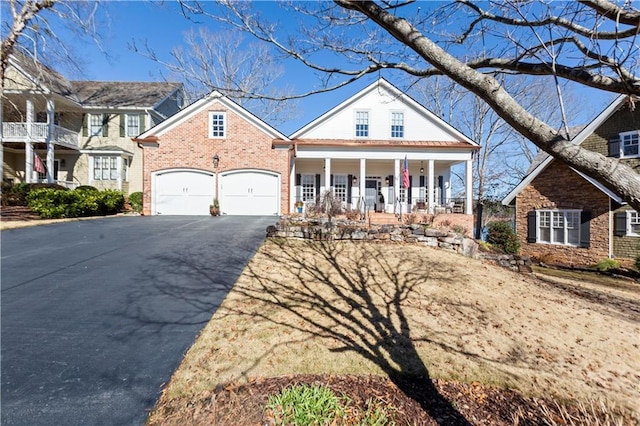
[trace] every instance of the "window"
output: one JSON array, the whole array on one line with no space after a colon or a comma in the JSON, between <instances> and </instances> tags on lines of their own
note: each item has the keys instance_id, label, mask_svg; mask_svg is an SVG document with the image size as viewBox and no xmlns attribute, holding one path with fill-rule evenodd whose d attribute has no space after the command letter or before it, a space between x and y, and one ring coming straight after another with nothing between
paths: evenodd
<instances>
[{"instance_id":1,"label":"window","mask_svg":"<svg viewBox=\"0 0 640 426\"><path fill-rule=\"evenodd\" d=\"M302 201L307 202L314 202L315 200L316 189L315 188L315 175L309 174L305 174L301 176L302 192Z\"/></svg>"},{"instance_id":2,"label":"window","mask_svg":"<svg viewBox=\"0 0 640 426\"><path fill-rule=\"evenodd\" d=\"M103 122L103 114L89 114L88 126L89 136L97 136L102 134Z\"/></svg>"},{"instance_id":3,"label":"window","mask_svg":"<svg viewBox=\"0 0 640 426\"><path fill-rule=\"evenodd\" d=\"M355 137L369 137L369 111L356 111L356 120Z\"/></svg>"},{"instance_id":4,"label":"window","mask_svg":"<svg viewBox=\"0 0 640 426\"><path fill-rule=\"evenodd\" d=\"M627 235L632 236L640 236L640 213L636 211L627 211Z\"/></svg>"},{"instance_id":5,"label":"window","mask_svg":"<svg viewBox=\"0 0 640 426\"><path fill-rule=\"evenodd\" d=\"M225 112L209 112L209 138L222 138L226 137L226 133Z\"/></svg>"},{"instance_id":6,"label":"window","mask_svg":"<svg viewBox=\"0 0 640 426\"><path fill-rule=\"evenodd\" d=\"M558 211L546 210L537 210L537 240L535 242L576 246L580 246L580 211L576 210L562 210Z\"/></svg>"},{"instance_id":7,"label":"window","mask_svg":"<svg viewBox=\"0 0 640 426\"><path fill-rule=\"evenodd\" d=\"M93 180L118 180L118 157L114 156L94 156L93 159Z\"/></svg>"},{"instance_id":8,"label":"window","mask_svg":"<svg viewBox=\"0 0 640 426\"><path fill-rule=\"evenodd\" d=\"M640 135L640 131L635 131L631 132L620 133L620 141L621 157L636 157L640 156L639 145Z\"/></svg>"},{"instance_id":9,"label":"window","mask_svg":"<svg viewBox=\"0 0 640 426\"><path fill-rule=\"evenodd\" d=\"M346 203L347 189L347 175L334 175L334 194L336 198Z\"/></svg>"},{"instance_id":10,"label":"window","mask_svg":"<svg viewBox=\"0 0 640 426\"><path fill-rule=\"evenodd\" d=\"M404 112L391 112L391 138L404 138Z\"/></svg>"},{"instance_id":11,"label":"window","mask_svg":"<svg viewBox=\"0 0 640 426\"><path fill-rule=\"evenodd\" d=\"M132 137L137 136L140 132L140 115L136 114L126 114L126 136Z\"/></svg>"}]
</instances>

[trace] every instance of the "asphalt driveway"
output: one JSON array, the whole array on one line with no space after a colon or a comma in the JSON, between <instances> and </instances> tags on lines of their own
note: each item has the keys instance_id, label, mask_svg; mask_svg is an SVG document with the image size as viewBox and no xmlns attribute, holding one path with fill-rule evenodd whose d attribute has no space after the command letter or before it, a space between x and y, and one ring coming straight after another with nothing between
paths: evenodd
<instances>
[{"instance_id":1,"label":"asphalt driveway","mask_svg":"<svg viewBox=\"0 0 640 426\"><path fill-rule=\"evenodd\" d=\"M274 223L274 217L121 217L47 225L1 232L1 424L6 425L142 424L160 393L198 333L208 321L264 238L266 226Z\"/></svg>"}]
</instances>

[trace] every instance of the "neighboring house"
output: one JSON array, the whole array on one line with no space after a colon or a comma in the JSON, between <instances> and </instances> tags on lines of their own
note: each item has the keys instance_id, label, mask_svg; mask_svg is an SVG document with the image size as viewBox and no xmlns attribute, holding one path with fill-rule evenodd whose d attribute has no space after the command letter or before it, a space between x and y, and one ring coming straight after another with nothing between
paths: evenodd
<instances>
[{"instance_id":1,"label":"neighboring house","mask_svg":"<svg viewBox=\"0 0 640 426\"><path fill-rule=\"evenodd\" d=\"M625 204L619 195L604 187L600 182L577 171L543 153L539 155L523 180L503 200L504 205L515 204L516 212L516 232L521 242L521 253L539 258L566 264L585 265L592 264L607 257L634 258L640 255L640 214ZM620 96L571 140L575 143L607 156L619 158L638 172L640 181L640 108L634 107L628 96Z\"/></svg>"},{"instance_id":2,"label":"neighboring house","mask_svg":"<svg viewBox=\"0 0 640 426\"><path fill-rule=\"evenodd\" d=\"M70 187L89 185L102 189L116 189L129 193L142 190L142 161L141 150L131 139L148 128L162 121L179 110L182 104L182 85L173 83L71 81L28 56L18 53L10 57L0 108L2 125L0 131L3 159L2 180L12 182L54 182Z\"/></svg>"},{"instance_id":3,"label":"neighboring house","mask_svg":"<svg viewBox=\"0 0 640 426\"><path fill-rule=\"evenodd\" d=\"M382 78L367 87L288 137L282 134L218 92L213 93L139 136L136 140L144 149L144 214L206 214L214 196L219 199L222 214L239 215L283 214L293 212L298 203L306 209L319 202L325 191L331 190L347 209L366 209L402 213L417 211L423 212L472 214L472 157L479 146ZM452 199L452 167L461 163L465 165L465 198ZM405 162L407 166L408 188L403 185Z\"/></svg>"}]
</instances>

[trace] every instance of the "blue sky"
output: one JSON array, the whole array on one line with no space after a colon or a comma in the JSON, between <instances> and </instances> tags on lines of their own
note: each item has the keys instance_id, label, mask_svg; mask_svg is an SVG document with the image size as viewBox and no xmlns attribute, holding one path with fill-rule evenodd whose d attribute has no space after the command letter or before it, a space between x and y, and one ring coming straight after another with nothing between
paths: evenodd
<instances>
[{"instance_id":1,"label":"blue sky","mask_svg":"<svg viewBox=\"0 0 640 426\"><path fill-rule=\"evenodd\" d=\"M66 75L70 78L118 81L155 81L162 80L162 66L131 50L128 46L134 41L139 47L146 43L160 55L167 55L171 49L183 43L184 35L188 30L205 26L212 31L220 30L212 20L206 17L189 20L182 16L179 5L170 0L164 2L136 1L112 1L104 0L101 6L101 14L99 31L102 36L104 50L110 53L108 58L99 49L86 40L79 40L72 35L63 33L62 38L72 40L71 45L85 64L83 75ZM372 82L379 75L371 75L345 88L332 92L313 96L299 101L299 114L291 120L277 126L282 133L289 134L296 130ZM320 82L312 70L290 60L287 62L284 80L295 88L296 93L308 92ZM254 5L284 28L295 25L290 16L284 14L274 2L264 1ZM591 117L606 106L607 101L600 95L590 94L589 110L585 109L585 117ZM402 89L401 72L389 73L382 75ZM424 8L435 6L436 2L418 2L418 7ZM210 7L216 6L211 2L204 2Z\"/></svg>"}]
</instances>

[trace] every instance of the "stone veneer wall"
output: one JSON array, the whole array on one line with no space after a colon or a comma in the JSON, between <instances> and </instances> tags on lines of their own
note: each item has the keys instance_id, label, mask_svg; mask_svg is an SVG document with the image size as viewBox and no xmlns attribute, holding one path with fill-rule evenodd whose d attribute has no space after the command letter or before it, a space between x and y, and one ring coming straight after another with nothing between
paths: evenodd
<instances>
[{"instance_id":1,"label":"stone veneer wall","mask_svg":"<svg viewBox=\"0 0 640 426\"><path fill-rule=\"evenodd\" d=\"M564 164L558 161L554 161L529 184L516 198L516 233L521 243L520 253L553 263L559 263L569 265L590 265L609 256L609 240L610 236L609 221L609 198L604 194ZM578 209L591 212L590 231L590 244L589 248L539 243L527 243L527 212L537 209Z\"/></svg>"}]
</instances>

